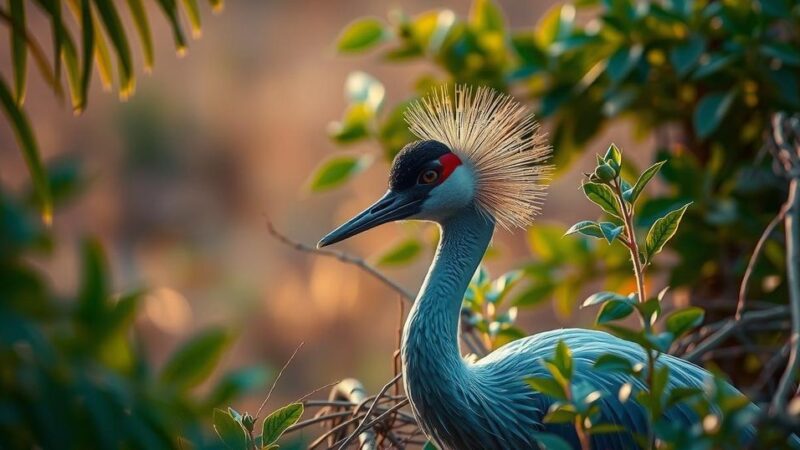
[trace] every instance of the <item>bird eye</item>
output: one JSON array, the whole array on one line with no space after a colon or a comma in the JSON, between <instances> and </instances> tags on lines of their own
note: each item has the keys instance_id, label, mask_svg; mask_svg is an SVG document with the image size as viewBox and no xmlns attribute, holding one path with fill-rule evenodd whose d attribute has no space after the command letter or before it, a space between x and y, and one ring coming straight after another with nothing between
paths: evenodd
<instances>
[{"instance_id":1,"label":"bird eye","mask_svg":"<svg viewBox=\"0 0 800 450\"><path fill-rule=\"evenodd\" d=\"M419 184L430 184L435 182L439 178L439 174L436 170L432 169L428 169L420 174L419 179Z\"/></svg>"}]
</instances>

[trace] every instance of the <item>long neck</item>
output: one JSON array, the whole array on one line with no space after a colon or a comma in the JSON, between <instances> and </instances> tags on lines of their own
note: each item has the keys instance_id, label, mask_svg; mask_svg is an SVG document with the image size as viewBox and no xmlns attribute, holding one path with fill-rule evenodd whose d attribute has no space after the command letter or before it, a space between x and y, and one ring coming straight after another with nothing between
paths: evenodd
<instances>
[{"instance_id":1,"label":"long neck","mask_svg":"<svg viewBox=\"0 0 800 450\"><path fill-rule=\"evenodd\" d=\"M465 369L461 354L458 340L460 312L464 293L489 244L494 228L494 223L473 209L469 208L441 223L441 238L434 259L416 300L410 311L404 329L401 349L404 363L405 382L414 402L415 386L427 391L431 389L446 389L448 385L458 381L448 377L461 376Z\"/></svg>"}]
</instances>

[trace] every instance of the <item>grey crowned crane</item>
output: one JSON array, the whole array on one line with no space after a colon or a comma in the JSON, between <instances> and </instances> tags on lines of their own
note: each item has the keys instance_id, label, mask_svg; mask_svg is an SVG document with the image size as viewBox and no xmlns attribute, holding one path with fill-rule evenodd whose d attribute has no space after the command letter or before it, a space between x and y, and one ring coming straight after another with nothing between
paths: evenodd
<instances>
[{"instance_id":1,"label":"grey crowned crane","mask_svg":"<svg viewBox=\"0 0 800 450\"><path fill-rule=\"evenodd\" d=\"M497 226L507 229L529 226L539 211L552 167L547 163L551 152L530 112L510 97L486 88L474 89L456 86L454 99L444 88L409 108L406 119L411 129L421 140L407 145L394 159L387 193L374 204L324 237L317 246L331 245L384 223L400 220L434 221L441 228L441 237L433 262L405 323L401 347L404 386L416 418L426 435L444 449L538 449L537 434L543 431L559 435L577 449L580 441L573 426L543 423L543 418L554 399L534 390L523 381L527 377L548 375L540 360L551 356L558 341L565 341L574 354L574 380L584 380L609 393L616 393L625 382L645 390L641 382L622 373L592 371L593 361L606 352L640 363L647 361L644 351L637 345L603 332L583 329L563 329L541 333L509 343L474 363L463 358L459 346L459 322L463 296ZM592 449L638 449L631 433L647 434L646 412L634 399L621 403L615 394L602 397L600 422L622 425L628 432L592 435ZM670 367L670 387L702 387L711 374L700 367L670 355L663 355L658 361ZM689 426L698 422L694 412L681 403L665 413L671 421Z\"/></svg>"}]
</instances>

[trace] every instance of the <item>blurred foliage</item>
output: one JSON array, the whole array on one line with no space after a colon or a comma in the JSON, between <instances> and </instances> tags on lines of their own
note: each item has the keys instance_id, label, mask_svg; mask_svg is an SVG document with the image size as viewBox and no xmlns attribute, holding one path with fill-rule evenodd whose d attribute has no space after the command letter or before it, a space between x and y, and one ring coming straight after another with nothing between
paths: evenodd
<instances>
[{"instance_id":1,"label":"blurred foliage","mask_svg":"<svg viewBox=\"0 0 800 450\"><path fill-rule=\"evenodd\" d=\"M640 195L637 226L648 227L660 216L692 201L693 205L683 218L684 227L666 246L679 257L666 267L657 266L674 288L688 288L693 302L700 304L717 300L734 303L730 293L736 290L758 236L777 211L786 192L786 182L774 174L762 151L769 116L777 110L798 111L800 105L800 4L785 0L666 0L642 2L631 0L587 0L553 6L534 26L510 29L502 10L491 0L474 0L468 17L460 17L448 9L434 9L413 15L393 9L386 20L362 17L344 28L336 44L343 55L373 51L389 65L425 61L432 70L422 69L407 98L395 105L384 105L384 88L380 81L362 72L354 72L346 82L347 108L342 119L330 125L330 137L341 146L368 139L379 143L386 163L407 143L414 140L402 117L406 106L445 82L488 85L528 102L550 129L556 167L562 173L607 125L625 120L637 138L655 137L654 161L669 163L657 176L664 187L657 196ZM527 306L552 297L561 316L572 313L580 288L602 274L606 283L617 286L630 282L623 251L607 250L592 254L586 242L556 239L565 231L557 226L537 224L529 232L534 261L524 267L532 286L518 304ZM772 245L770 256L759 264L753 276L751 297L766 302L783 302L787 293L782 249ZM629 163L622 171L633 172L635 168ZM341 177L339 186L354 174Z\"/></svg>"},{"instance_id":2,"label":"blurred foliage","mask_svg":"<svg viewBox=\"0 0 800 450\"><path fill-rule=\"evenodd\" d=\"M8 28L12 65L13 87L8 84L4 76L0 74L0 104L15 134L31 176L44 221L49 224L52 219L52 191L48 184L39 149L27 115L23 109L27 86L29 56L32 58L41 76L60 100L64 98L62 72L65 72L71 105L75 114L80 114L87 106L92 75L95 67L105 90L111 91L115 82L113 57L116 57L118 94L123 101L135 92L135 81L133 56L120 11L121 3L107 0L36 0L28 2L21 0L9 0L4 7L0 5L0 23ZM197 0L182 0L183 9L175 0L154 0L172 29L176 52L180 55L185 54L187 42L180 14L184 13L194 36L200 36L201 20ZM154 50L148 17L142 0L127 0L127 8L141 44L145 71L151 71L154 63ZM50 38L53 46L52 65L42 49L37 36L27 24L31 6L44 15L51 24ZM221 11L224 0L209 0L214 11Z\"/></svg>"},{"instance_id":3,"label":"blurred foliage","mask_svg":"<svg viewBox=\"0 0 800 450\"><path fill-rule=\"evenodd\" d=\"M101 245L91 238L82 244L81 275L78 292L64 297L53 292L46 275L32 260L47 257L56 245L51 232L41 221L32 192L18 199L3 189L0 193L0 302L0 448L179 448L190 443L197 448L218 447L205 424L214 407L226 404L245 392L263 386L268 374L264 367L247 368L224 375L202 395L195 389L209 377L233 339L231 333L219 328L206 329L178 346L160 370L151 366L137 336L134 322L146 292L114 293ZM63 161L48 170L57 206L81 191L82 179L74 161Z\"/></svg>"}]
</instances>

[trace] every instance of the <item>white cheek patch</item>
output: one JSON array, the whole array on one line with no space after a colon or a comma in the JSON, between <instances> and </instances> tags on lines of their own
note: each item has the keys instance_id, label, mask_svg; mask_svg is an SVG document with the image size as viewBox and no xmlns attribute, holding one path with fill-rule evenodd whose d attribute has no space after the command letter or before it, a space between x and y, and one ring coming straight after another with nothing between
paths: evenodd
<instances>
[{"instance_id":1,"label":"white cheek patch","mask_svg":"<svg viewBox=\"0 0 800 450\"><path fill-rule=\"evenodd\" d=\"M475 184L474 177L471 170L465 164L457 167L443 183L431 190L428 199L422 204L422 212L436 216L466 207L473 201L475 190Z\"/></svg>"}]
</instances>

